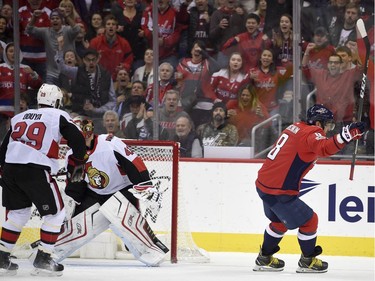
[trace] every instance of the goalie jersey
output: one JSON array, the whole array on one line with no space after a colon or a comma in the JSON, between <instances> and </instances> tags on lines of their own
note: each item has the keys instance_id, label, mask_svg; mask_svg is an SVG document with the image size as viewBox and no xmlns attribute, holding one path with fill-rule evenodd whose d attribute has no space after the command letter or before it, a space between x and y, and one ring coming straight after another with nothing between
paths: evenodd
<instances>
[{"instance_id":1,"label":"goalie jersey","mask_svg":"<svg viewBox=\"0 0 375 281\"><path fill-rule=\"evenodd\" d=\"M89 156L85 168L85 180L89 189L100 195L111 195L124 188L142 182L150 180L149 172L142 159L132 152L122 140L112 135L103 134L103 135L94 135L93 146L87 152Z\"/></svg>"},{"instance_id":2,"label":"goalie jersey","mask_svg":"<svg viewBox=\"0 0 375 281\"><path fill-rule=\"evenodd\" d=\"M332 155L336 153L343 148L344 144L340 144L336 141L336 137L326 138L324 131L319 126L309 125L303 122L296 122L288 127L283 131L271 150L268 154L265 162L258 173L258 177L256 181L256 186L263 192L268 194L279 195L283 194L288 195L295 195L299 194L300 184L303 178L313 167L318 157L324 157Z\"/></svg>"}]
</instances>

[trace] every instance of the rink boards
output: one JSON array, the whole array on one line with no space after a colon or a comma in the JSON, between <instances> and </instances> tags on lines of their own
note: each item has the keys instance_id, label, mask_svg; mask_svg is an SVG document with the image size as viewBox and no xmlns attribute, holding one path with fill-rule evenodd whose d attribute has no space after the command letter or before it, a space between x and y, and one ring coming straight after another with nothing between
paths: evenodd
<instances>
[{"instance_id":1,"label":"rink boards","mask_svg":"<svg viewBox=\"0 0 375 281\"><path fill-rule=\"evenodd\" d=\"M213 161L199 162L194 161L180 163L180 182L186 199L190 228L196 243L201 247L209 251L248 252L257 252L262 241L264 229L268 222L263 213L262 203L256 192L254 183L261 163L238 162L234 163ZM318 239L318 244L322 245L325 254L330 255L367 256L374 257L375 215L375 186L373 161L368 165L357 165L355 168L354 181L349 180L350 163L336 161L335 164L325 164L333 162L318 162L304 179L301 189L301 199L310 205L319 216ZM290 230L284 238L281 244L282 252L295 254L300 252L296 236L297 230Z\"/></svg>"}]
</instances>

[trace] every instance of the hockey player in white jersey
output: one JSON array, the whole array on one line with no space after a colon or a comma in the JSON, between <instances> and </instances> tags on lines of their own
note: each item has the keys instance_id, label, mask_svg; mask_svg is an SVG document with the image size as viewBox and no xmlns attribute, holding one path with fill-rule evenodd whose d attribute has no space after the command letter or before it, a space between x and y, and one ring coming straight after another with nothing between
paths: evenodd
<instances>
[{"instance_id":1,"label":"hockey player in white jersey","mask_svg":"<svg viewBox=\"0 0 375 281\"><path fill-rule=\"evenodd\" d=\"M95 135L92 120L83 120L80 125L85 137L89 158L85 166L85 181L68 184L65 190L66 195L71 198L70 202L77 202L72 204L75 208L72 218L64 224L64 232L59 236L55 249L55 254L59 262L104 231L109 228L120 237L135 258L149 266L156 266L160 264L169 250L154 234L147 221L140 213L138 199L143 196L152 197L155 190L152 184L149 173L142 159L132 152L122 140L110 134Z\"/></svg>"},{"instance_id":2,"label":"hockey player in white jersey","mask_svg":"<svg viewBox=\"0 0 375 281\"><path fill-rule=\"evenodd\" d=\"M59 109L62 104L63 95L60 89L55 85L43 84L40 88L37 95L38 109L31 109L16 115L11 120L10 128L2 143L0 150L0 162L2 173L2 178L0 183L2 187L2 203L7 212L6 219L2 226L2 231L0 241L0 275L15 275L19 266L10 260L10 254L31 214L32 203L33 202L43 219L40 231L40 242L36 257L33 263L34 269L31 275L62 275L64 267L53 260L51 255L65 217L65 208L57 185L51 175L56 174L58 170L58 156L60 139L65 138L74 153L69 158L69 169L72 181L80 181L83 176L85 159L87 159L85 141L81 131L74 123L66 112Z\"/></svg>"}]
</instances>

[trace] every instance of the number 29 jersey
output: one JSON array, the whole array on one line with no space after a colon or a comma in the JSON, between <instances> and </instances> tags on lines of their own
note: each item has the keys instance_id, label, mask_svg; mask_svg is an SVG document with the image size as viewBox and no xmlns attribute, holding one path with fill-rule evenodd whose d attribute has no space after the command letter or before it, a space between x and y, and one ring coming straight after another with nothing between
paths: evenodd
<instances>
[{"instance_id":1,"label":"number 29 jersey","mask_svg":"<svg viewBox=\"0 0 375 281\"><path fill-rule=\"evenodd\" d=\"M332 155L336 153L345 145L338 143L335 136L331 138L327 138L322 128L314 125L308 125L303 122L296 122L285 129L279 137L271 150L268 154L265 162L258 172L258 177L256 181L256 186L264 193L275 195L298 195L301 181L306 174L312 169L318 157L324 157Z\"/></svg>"},{"instance_id":2,"label":"number 29 jersey","mask_svg":"<svg viewBox=\"0 0 375 281\"><path fill-rule=\"evenodd\" d=\"M72 121L68 113L54 108L42 108L38 109L31 109L16 115L11 120L11 131L8 145L5 157L5 162L9 163L24 164L32 163L38 165L50 168L51 174L56 174L59 168L58 160L59 144L63 136L60 132L60 119L61 117L65 118L67 123L72 123L75 128L79 130Z\"/></svg>"}]
</instances>

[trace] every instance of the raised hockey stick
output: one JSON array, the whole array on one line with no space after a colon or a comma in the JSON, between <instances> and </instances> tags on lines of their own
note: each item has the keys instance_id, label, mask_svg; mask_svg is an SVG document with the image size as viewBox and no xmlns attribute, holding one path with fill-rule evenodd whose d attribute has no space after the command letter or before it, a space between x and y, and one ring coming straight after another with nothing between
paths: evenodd
<instances>
[{"instance_id":1,"label":"raised hockey stick","mask_svg":"<svg viewBox=\"0 0 375 281\"><path fill-rule=\"evenodd\" d=\"M362 19L358 19L356 25L359 33L364 42L366 50L365 60L364 64L364 68L361 82L360 95L358 110L357 122L361 122L363 107L363 103L366 85L367 77L367 73L369 60L370 50L370 43L364 23ZM349 180L353 180L354 175L354 171L359 140L357 139L355 142L355 147L352 156L351 166Z\"/></svg>"}]
</instances>

